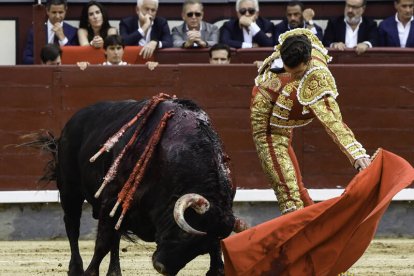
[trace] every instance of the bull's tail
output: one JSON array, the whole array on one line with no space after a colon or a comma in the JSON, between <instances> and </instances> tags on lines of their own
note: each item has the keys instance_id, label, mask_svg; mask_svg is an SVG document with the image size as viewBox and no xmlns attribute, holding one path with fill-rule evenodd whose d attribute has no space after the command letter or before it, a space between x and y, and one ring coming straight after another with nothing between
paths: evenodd
<instances>
[{"instance_id":1,"label":"bull's tail","mask_svg":"<svg viewBox=\"0 0 414 276\"><path fill-rule=\"evenodd\" d=\"M20 147L30 147L39 150L43 153L50 153L52 158L48 161L44 169L44 173L42 177L37 181L49 183L51 181L56 181L57 178L56 171L58 159L57 153L58 151L58 141L50 131L42 129L36 132L24 135L19 138L29 141L15 146Z\"/></svg>"}]
</instances>

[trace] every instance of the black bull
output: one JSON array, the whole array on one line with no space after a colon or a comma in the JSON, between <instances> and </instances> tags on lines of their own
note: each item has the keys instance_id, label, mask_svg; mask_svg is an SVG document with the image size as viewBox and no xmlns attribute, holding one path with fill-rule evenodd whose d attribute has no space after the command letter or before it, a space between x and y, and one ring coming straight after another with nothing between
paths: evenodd
<instances>
[{"instance_id":1,"label":"black bull","mask_svg":"<svg viewBox=\"0 0 414 276\"><path fill-rule=\"evenodd\" d=\"M144 241L156 242L157 246L152 258L154 269L165 275L174 275L189 262L199 255L209 253L211 260L208 275L224 275L221 256L220 239L228 236L231 232L240 230L240 220L233 215L232 206L235 191L232 187L231 179L226 157L222 149L221 141L211 126L207 114L190 100L168 99L159 103L148 117L144 125L140 119L120 137L109 152L105 152L93 162L89 160L102 146L107 140L149 103L149 100L141 101L103 102L85 108L76 113L66 124L57 143L57 150L54 155L55 168L49 166L48 175L56 179L64 212L64 221L71 250L71 259L69 265L69 275L98 275L100 262L111 251L108 275L121 275L119 259L119 244L121 236L134 234ZM119 207L112 217L110 213L117 201L117 197L143 153L148 146L163 115L170 110L173 115L168 121L158 143L151 154L141 180L118 230L115 227L122 211ZM94 218L99 219L95 250L91 263L84 272L78 244L80 221L83 203L85 199L92 205ZM113 162L130 140L137 126L141 122L143 127L136 142L132 144L120 162L113 179L96 199L95 195Z\"/></svg>"}]
</instances>

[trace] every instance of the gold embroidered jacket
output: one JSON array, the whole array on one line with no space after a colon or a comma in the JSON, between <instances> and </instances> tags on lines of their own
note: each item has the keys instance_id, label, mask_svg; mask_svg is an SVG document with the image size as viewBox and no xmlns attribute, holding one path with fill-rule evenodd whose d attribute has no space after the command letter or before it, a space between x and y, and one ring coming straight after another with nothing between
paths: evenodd
<instances>
[{"instance_id":1,"label":"gold embroidered jacket","mask_svg":"<svg viewBox=\"0 0 414 276\"><path fill-rule=\"evenodd\" d=\"M279 38L279 44L275 48L275 52L265 60L259 71L259 75L255 78L255 83L263 97L274 104L270 120L270 126L277 128L292 128L302 126L309 123L316 117L324 126L328 133L339 147L346 155L352 164L358 159L364 157L369 157L363 147L356 139L352 131L343 123L341 113L336 100L338 93L334 78L326 65L330 60L326 50L315 35L305 29L296 29L282 34ZM270 70L273 64L280 59L280 46L288 36L302 34L309 38L312 44L312 57L309 68L301 80L292 80L289 73L274 73ZM252 121L254 121L255 114L252 113Z\"/></svg>"}]
</instances>

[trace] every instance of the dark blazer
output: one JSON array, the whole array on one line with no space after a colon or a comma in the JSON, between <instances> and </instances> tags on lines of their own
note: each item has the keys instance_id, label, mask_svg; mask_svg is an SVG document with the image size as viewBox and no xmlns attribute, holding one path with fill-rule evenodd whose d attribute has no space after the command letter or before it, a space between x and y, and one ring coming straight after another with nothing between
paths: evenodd
<instances>
[{"instance_id":1,"label":"dark blazer","mask_svg":"<svg viewBox=\"0 0 414 276\"><path fill-rule=\"evenodd\" d=\"M329 20L324 34L323 41L323 45L326 47L330 47L331 44L337 42L341 42L345 43L346 29L346 25L344 20L344 16L343 16ZM373 46L378 46L378 28L376 22L363 16L362 21L359 27L358 34L357 42L360 43L365 41L369 41Z\"/></svg>"},{"instance_id":2,"label":"dark blazer","mask_svg":"<svg viewBox=\"0 0 414 276\"><path fill-rule=\"evenodd\" d=\"M241 48L244 41L242 28L240 28L238 19L231 19L224 23L220 30L220 42L228 45L233 48ZM253 43L257 43L260 47L270 47L274 46L274 42L273 33L274 26L272 22L264 18L259 16L256 21L256 23L261 29L253 38Z\"/></svg>"},{"instance_id":3,"label":"dark blazer","mask_svg":"<svg viewBox=\"0 0 414 276\"><path fill-rule=\"evenodd\" d=\"M275 24L275 29L274 34L275 44L279 44L278 41L279 36L287 31L289 31L290 30L287 19L284 19L284 20L276 25ZM322 41L323 37L323 31L321 27L319 25L315 24L314 25L314 26L317 32L316 35L319 39L320 40ZM305 28L305 23L304 25L300 27L303 28Z\"/></svg>"},{"instance_id":4,"label":"dark blazer","mask_svg":"<svg viewBox=\"0 0 414 276\"><path fill-rule=\"evenodd\" d=\"M129 17L122 19L119 24L120 34L122 36L124 44L132 46L137 46L139 41L143 38L138 29L138 15ZM162 45L162 49L163 48L173 47L173 41L167 21L167 20L161 17L155 17L153 23L150 36L150 40L161 41Z\"/></svg>"},{"instance_id":5,"label":"dark blazer","mask_svg":"<svg viewBox=\"0 0 414 276\"><path fill-rule=\"evenodd\" d=\"M23 54L23 64L32 64L34 63L33 52L33 41L34 43L33 34L33 27L31 27L28 34L27 39L26 45ZM65 45L78 45L77 28L74 27L64 22L63 26L64 33L69 42ZM45 29L46 35L47 33L47 26L46 24ZM47 37L46 43L48 42L48 38Z\"/></svg>"},{"instance_id":6,"label":"dark blazer","mask_svg":"<svg viewBox=\"0 0 414 276\"><path fill-rule=\"evenodd\" d=\"M382 21L379 26L379 45L377 46L394 47L401 47L401 46L398 33L397 23L395 19L395 15L392 16L387 18ZM414 21L411 21L411 25L409 34L407 39L406 46L407 47L414 47Z\"/></svg>"}]
</instances>

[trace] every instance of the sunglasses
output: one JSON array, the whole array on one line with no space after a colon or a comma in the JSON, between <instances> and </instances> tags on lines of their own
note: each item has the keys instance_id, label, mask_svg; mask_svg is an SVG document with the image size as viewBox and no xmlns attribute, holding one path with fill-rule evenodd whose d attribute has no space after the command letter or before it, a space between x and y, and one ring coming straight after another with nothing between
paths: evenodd
<instances>
[{"instance_id":1,"label":"sunglasses","mask_svg":"<svg viewBox=\"0 0 414 276\"><path fill-rule=\"evenodd\" d=\"M203 14L199 12L189 12L185 15L188 17L191 17L196 16L194 17L199 17Z\"/></svg>"},{"instance_id":2,"label":"sunglasses","mask_svg":"<svg viewBox=\"0 0 414 276\"><path fill-rule=\"evenodd\" d=\"M239 11L239 12L241 15L245 15L247 12L252 15L256 13L256 9L252 8L246 8L248 9L244 8L241 8Z\"/></svg>"}]
</instances>

